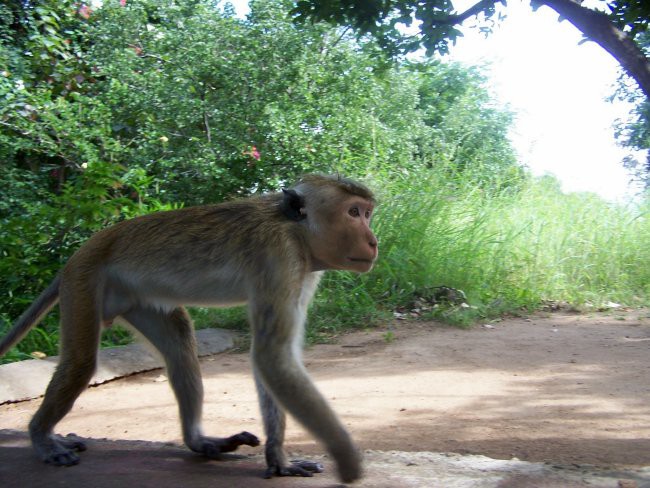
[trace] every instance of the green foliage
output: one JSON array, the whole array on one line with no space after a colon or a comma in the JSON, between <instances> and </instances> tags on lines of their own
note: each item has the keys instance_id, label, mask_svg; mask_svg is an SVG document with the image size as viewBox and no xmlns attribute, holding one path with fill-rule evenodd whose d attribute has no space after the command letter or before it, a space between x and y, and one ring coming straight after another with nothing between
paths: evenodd
<instances>
[{"instance_id":1,"label":"green foliage","mask_svg":"<svg viewBox=\"0 0 650 488\"><path fill-rule=\"evenodd\" d=\"M640 161L637 156L630 155L626 157L625 164L638 181L642 182L646 189L650 188L650 101L631 81L628 77L620 75L615 93L611 98L616 98L629 102L634 105L628 120L618 122L616 128L616 137L622 145L644 153L646 160ZM650 35L647 31L638 36L640 44L646 51L650 50Z\"/></svg>"},{"instance_id":2,"label":"green foliage","mask_svg":"<svg viewBox=\"0 0 650 488\"><path fill-rule=\"evenodd\" d=\"M447 52L449 44L454 42L462 34L455 26L463 21L457 18L453 4L447 0L393 0L389 1L377 0L352 1L347 0L299 0L295 8L292 12L298 21L303 22L310 20L325 21L339 25L349 25L363 33L368 33L374 36L382 47L392 54L412 52L424 47L429 55L437 51L443 54ZM494 16L496 3L501 1L482 1L475 14L482 13L488 18ZM407 35L402 27L410 27L415 21L419 26L419 34L415 35L411 32Z\"/></svg>"},{"instance_id":3,"label":"green foliage","mask_svg":"<svg viewBox=\"0 0 650 488\"><path fill-rule=\"evenodd\" d=\"M647 32L648 26L650 22L650 5L646 2L642 2L635 0L609 0L607 4L610 16L618 27L622 30L628 31L632 37Z\"/></svg>"},{"instance_id":4,"label":"green foliage","mask_svg":"<svg viewBox=\"0 0 650 488\"><path fill-rule=\"evenodd\" d=\"M506 0L477 0L463 12L456 11L455 3L448 0L298 0L292 14L299 23L322 21L341 26L351 26L361 34L371 34L383 49L391 55L404 54L424 48L429 56L435 52L445 54L463 33L458 29L468 18L477 17L481 23L480 30L490 34L496 21L501 20L505 14L498 13L497 5L506 6ZM585 31L585 24L592 24L596 31L604 29L603 18L633 39L647 31L650 17L650 8L647 3L634 0L608 0L605 10L582 6L582 10L562 8L562 12L570 12L576 17L568 19ZM534 10L545 4L557 10L557 2L546 2L542 0L533 0L529 3ZM595 11L599 12L598 16L591 15ZM602 39L594 38L597 43Z\"/></svg>"},{"instance_id":5,"label":"green foliage","mask_svg":"<svg viewBox=\"0 0 650 488\"><path fill-rule=\"evenodd\" d=\"M85 87L87 59L83 58L86 24L71 2L53 2L43 1L21 8L0 7L0 15L7 21L0 37L0 118L0 150L1 164L0 181L4 191L0 209L0 327L3 331L51 280L71 253L92 233L117 220L165 207L152 196L151 179L140 168L128 168L119 163L125 151L113 136L110 110ZM56 318L54 314L22 342L22 351L43 351L51 355L56 349Z\"/></svg>"},{"instance_id":6,"label":"green foliage","mask_svg":"<svg viewBox=\"0 0 650 488\"><path fill-rule=\"evenodd\" d=\"M129 165L138 165L159 181L161 190L169 200L181 199L188 204L219 201L232 196L278 188L282 183L295 179L295 175L311 171L364 173L389 161L395 166L411 164L417 135L425 129L418 113L413 111L417 102L416 86L383 65L375 56L364 51L352 40L322 25L299 29L286 18L287 4L271 1L253 1L251 14L247 22L216 11L210 2L195 2L191 10L182 8L182 4L150 0L102 9L91 31L99 98L112 110L115 135L125 149Z\"/></svg>"},{"instance_id":7,"label":"green foliage","mask_svg":"<svg viewBox=\"0 0 650 488\"><path fill-rule=\"evenodd\" d=\"M321 286L312 306L308 319L307 341L324 341L341 333L346 329L371 327L389 318L389 311L378 307L370 288L370 284L375 278L371 275L358 275L346 272L329 272L324 276Z\"/></svg>"},{"instance_id":8,"label":"green foliage","mask_svg":"<svg viewBox=\"0 0 650 488\"><path fill-rule=\"evenodd\" d=\"M418 95L418 108L422 114L424 123L433 133L426 143L433 145L420 148L422 158L428 168L444 168L452 176L471 180L475 184L490 188L499 188L504 184L518 184L524 173L516 163L516 158L506 133L512 124L512 115L504 110L491 107L489 91L484 87L485 79L479 70L452 63L428 62L406 63L407 70L417 79Z\"/></svg>"}]
</instances>

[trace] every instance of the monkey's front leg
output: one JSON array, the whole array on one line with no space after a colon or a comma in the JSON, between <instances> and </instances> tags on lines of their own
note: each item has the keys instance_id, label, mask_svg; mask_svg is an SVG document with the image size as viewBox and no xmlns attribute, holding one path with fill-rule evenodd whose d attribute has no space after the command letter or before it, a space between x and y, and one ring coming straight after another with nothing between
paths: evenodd
<instances>
[{"instance_id":1,"label":"monkey's front leg","mask_svg":"<svg viewBox=\"0 0 650 488\"><path fill-rule=\"evenodd\" d=\"M275 302L269 298L259 297L248 306L254 331L252 349L252 357L255 371L264 390L284 409L291 414L308 430L324 444L336 463L340 479L346 483L354 481L362 477L362 456L344 427L311 380L302 363L298 346L304 321L305 301L288 299L284 302L275 297ZM262 408L269 412L268 419L277 421L271 423L265 418L271 444L267 448L267 461L271 470L276 466L288 466L280 448L283 439L284 425L283 415L273 413L281 411L277 408L270 408L274 404L262 398Z\"/></svg>"},{"instance_id":2,"label":"monkey's front leg","mask_svg":"<svg viewBox=\"0 0 650 488\"><path fill-rule=\"evenodd\" d=\"M268 479L277 476L294 476L311 477L315 473L323 472L322 464L306 460L293 460L288 463L283 447L286 422L286 416L264 387L255 371L255 378L267 441L265 447L265 454L267 465L267 469L264 477Z\"/></svg>"}]
</instances>

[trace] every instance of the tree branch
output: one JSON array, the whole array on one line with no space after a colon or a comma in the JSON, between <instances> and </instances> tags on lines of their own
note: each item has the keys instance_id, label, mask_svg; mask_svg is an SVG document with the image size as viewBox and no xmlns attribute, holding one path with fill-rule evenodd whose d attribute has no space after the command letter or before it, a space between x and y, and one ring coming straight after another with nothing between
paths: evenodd
<instances>
[{"instance_id":1,"label":"tree branch","mask_svg":"<svg viewBox=\"0 0 650 488\"><path fill-rule=\"evenodd\" d=\"M481 0L476 4L467 9L466 11L460 14L446 16L435 19L434 23L440 25L454 25L462 23L469 18L480 13L487 8L501 2L501 0Z\"/></svg>"},{"instance_id":2,"label":"tree branch","mask_svg":"<svg viewBox=\"0 0 650 488\"><path fill-rule=\"evenodd\" d=\"M645 95L650 99L650 60L632 38L622 30L616 27L609 17L604 13L584 7L576 0L535 0L536 3L550 7L580 30L587 38L598 44L615 58L628 75L634 78ZM456 25L496 4L502 0L481 0L461 14L439 17L434 20L434 25Z\"/></svg>"},{"instance_id":3,"label":"tree branch","mask_svg":"<svg viewBox=\"0 0 650 488\"><path fill-rule=\"evenodd\" d=\"M650 60L645 55L642 49L626 33L615 26L606 14L583 7L578 3L572 0L536 0L541 4L548 6L570 22L577 28L589 39L597 43L613 56L630 76L634 78L647 98L650 98Z\"/></svg>"}]
</instances>

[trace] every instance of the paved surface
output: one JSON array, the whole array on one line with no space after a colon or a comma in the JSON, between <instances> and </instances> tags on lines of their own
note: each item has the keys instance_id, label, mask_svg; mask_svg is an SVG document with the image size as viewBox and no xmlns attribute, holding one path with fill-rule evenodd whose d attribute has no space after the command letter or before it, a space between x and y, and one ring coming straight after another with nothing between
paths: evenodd
<instances>
[{"instance_id":1,"label":"paved surface","mask_svg":"<svg viewBox=\"0 0 650 488\"><path fill-rule=\"evenodd\" d=\"M77 466L65 468L46 465L37 460L32 451L26 433L0 429L0 485L4 488L75 487L110 488L114 487L163 488L289 488L293 487L330 488L343 486L335 478L333 465L328 459L316 456L310 457L324 463L326 471L311 478L276 478L269 480L262 479L264 463L262 455L234 456L218 461L206 460L178 446L142 441L126 441L88 440L88 450L82 454L82 462ZM565 467L511 460L496 460L481 456L463 456L456 454L366 451L365 456L365 478L353 486L360 488L579 488L650 488L650 468L624 471L601 471L587 467Z\"/></svg>"}]
</instances>

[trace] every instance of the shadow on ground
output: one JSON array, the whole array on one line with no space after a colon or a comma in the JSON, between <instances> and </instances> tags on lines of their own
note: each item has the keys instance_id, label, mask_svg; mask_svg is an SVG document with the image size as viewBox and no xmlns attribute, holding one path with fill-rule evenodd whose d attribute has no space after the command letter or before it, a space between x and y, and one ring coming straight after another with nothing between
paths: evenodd
<instances>
[{"instance_id":1,"label":"shadow on ground","mask_svg":"<svg viewBox=\"0 0 650 488\"><path fill-rule=\"evenodd\" d=\"M321 488L339 488L344 486L335 481L333 465L321 456L314 458L325 464L327 472L311 478L276 478L269 480L262 479L264 464L262 455L248 456L230 455L219 461L206 460L177 446L143 441L116 441L88 439L88 449L79 465L66 468L50 466L38 461L32 451L26 433L0 429L0 485L4 488L49 488L59 486L70 488L107 488L131 486L141 488L232 488L236 487L257 488L285 488L298 487ZM465 456L447 453L420 453L367 451L365 455L365 478L353 486L360 488L476 488L618 488L622 486L633 488L650 488L650 468L618 470L601 470L588 466L561 466L512 460L496 460L481 456Z\"/></svg>"}]
</instances>

